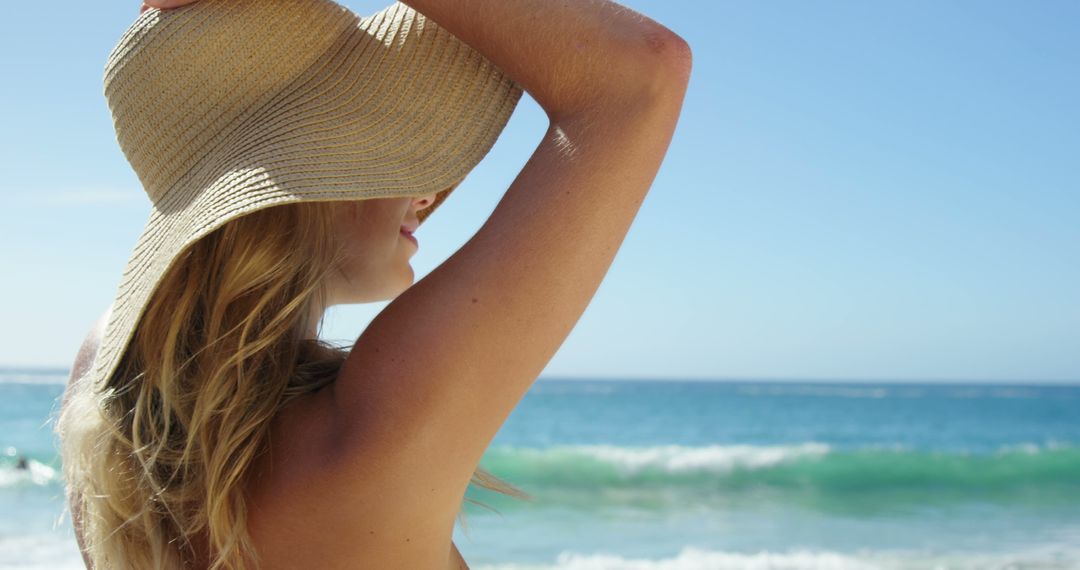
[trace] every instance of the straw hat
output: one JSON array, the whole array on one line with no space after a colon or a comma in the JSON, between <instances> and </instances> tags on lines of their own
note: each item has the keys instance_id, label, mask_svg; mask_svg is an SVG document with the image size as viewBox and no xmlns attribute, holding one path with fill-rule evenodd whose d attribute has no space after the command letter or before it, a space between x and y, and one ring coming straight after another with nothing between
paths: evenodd
<instances>
[{"instance_id":1,"label":"straw hat","mask_svg":"<svg viewBox=\"0 0 1080 570\"><path fill-rule=\"evenodd\" d=\"M422 224L490 150L522 96L522 87L466 43L400 1L364 18L330 0L201 0L183 8L143 11L110 53L104 73L104 89L119 144L153 204L151 212L124 271L90 372L94 385L110 378L155 288L178 254L187 246L228 221L259 209L291 202L420 196L437 193L433 205L417 213Z\"/></svg>"}]
</instances>

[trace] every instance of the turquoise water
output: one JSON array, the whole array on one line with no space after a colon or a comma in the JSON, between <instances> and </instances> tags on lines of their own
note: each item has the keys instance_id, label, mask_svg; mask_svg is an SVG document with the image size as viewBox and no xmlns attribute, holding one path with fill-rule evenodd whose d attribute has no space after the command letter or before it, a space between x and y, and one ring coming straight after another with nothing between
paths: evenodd
<instances>
[{"instance_id":1,"label":"turquoise water","mask_svg":"<svg viewBox=\"0 0 1080 570\"><path fill-rule=\"evenodd\" d=\"M831 569L1080 569L1080 387L806 383L738 383L539 380L510 417L480 464L534 496L527 502L471 488L467 496L492 506L495 512L467 503L467 526L455 529L455 542L474 570ZM67 518L61 519L63 495L48 417L62 391L63 374L0 374L0 568L82 568ZM16 469L18 457L29 458L28 469Z\"/></svg>"}]
</instances>

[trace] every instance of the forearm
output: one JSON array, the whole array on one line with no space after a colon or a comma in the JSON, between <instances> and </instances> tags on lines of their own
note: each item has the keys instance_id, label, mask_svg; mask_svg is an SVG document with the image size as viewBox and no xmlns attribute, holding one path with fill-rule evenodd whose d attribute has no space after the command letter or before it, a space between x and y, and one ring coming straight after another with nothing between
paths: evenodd
<instances>
[{"instance_id":1,"label":"forearm","mask_svg":"<svg viewBox=\"0 0 1080 570\"><path fill-rule=\"evenodd\" d=\"M688 64L689 51L682 39L664 26L622 5L606 0L401 0L470 45L520 84L552 118L575 113L616 97L637 97L663 90L670 80L669 69Z\"/></svg>"}]
</instances>

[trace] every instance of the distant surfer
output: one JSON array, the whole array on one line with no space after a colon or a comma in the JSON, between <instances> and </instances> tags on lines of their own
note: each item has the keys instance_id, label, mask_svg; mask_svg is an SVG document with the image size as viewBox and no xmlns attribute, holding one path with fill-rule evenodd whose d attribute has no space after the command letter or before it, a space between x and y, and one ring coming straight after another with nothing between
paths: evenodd
<instances>
[{"instance_id":1,"label":"distant surfer","mask_svg":"<svg viewBox=\"0 0 1080 570\"><path fill-rule=\"evenodd\" d=\"M28 462L26 458L20 455L16 464L16 469L21 470L28 470L29 468Z\"/></svg>"}]
</instances>

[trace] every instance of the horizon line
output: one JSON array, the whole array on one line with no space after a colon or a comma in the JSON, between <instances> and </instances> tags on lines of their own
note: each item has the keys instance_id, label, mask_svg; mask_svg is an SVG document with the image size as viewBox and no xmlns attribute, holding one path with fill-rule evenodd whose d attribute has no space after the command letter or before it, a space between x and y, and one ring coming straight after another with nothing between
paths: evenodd
<instances>
[{"instance_id":1,"label":"horizon line","mask_svg":"<svg viewBox=\"0 0 1080 570\"><path fill-rule=\"evenodd\" d=\"M786 377L764 376L758 377L730 376L697 377L625 376L540 375L536 381L551 381L652 382L724 383L845 384L881 384L946 386L950 385L1021 386L1035 387L1080 386L1080 379L1016 379L954 378L894 378L828 377ZM35 376L50 375L70 376L70 368L46 366L0 366L0 375L15 374L23 374ZM65 380L56 382L38 382L42 384L66 384Z\"/></svg>"}]
</instances>

